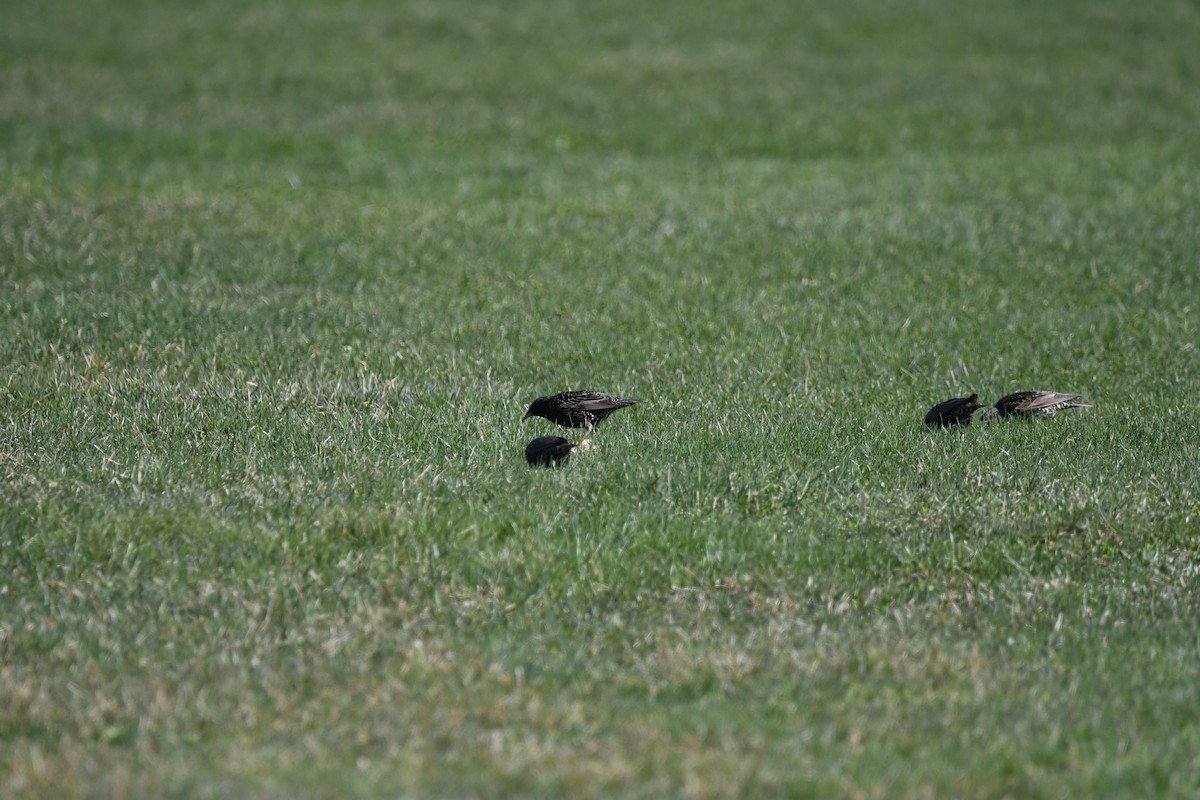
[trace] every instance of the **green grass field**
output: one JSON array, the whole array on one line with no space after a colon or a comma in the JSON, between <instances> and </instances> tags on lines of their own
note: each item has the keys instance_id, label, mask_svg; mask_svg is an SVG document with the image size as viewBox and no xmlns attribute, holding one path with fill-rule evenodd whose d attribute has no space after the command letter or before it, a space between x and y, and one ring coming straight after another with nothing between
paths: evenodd
<instances>
[{"instance_id":1,"label":"green grass field","mask_svg":"<svg viewBox=\"0 0 1200 800\"><path fill-rule=\"evenodd\" d=\"M0 27L0 794L7 798L680 797L1197 797L1200 778L1200 7L1194 2L694 2L94 2L8 0ZM529 438L562 432L543 420L518 421L532 398L568 388L602 389L646 401L613 416L564 470L530 470L521 455ZM1018 388L1081 391L1093 407L1047 419L929 432L921 419L934 402L976 391L990 401Z\"/></svg>"}]
</instances>

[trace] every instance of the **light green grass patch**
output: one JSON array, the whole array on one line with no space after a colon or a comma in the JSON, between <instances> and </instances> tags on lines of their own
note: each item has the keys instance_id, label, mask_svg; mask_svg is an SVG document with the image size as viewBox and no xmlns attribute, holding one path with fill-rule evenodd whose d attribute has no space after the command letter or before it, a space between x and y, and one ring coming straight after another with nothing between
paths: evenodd
<instances>
[{"instance_id":1,"label":"light green grass patch","mask_svg":"<svg viewBox=\"0 0 1200 800\"><path fill-rule=\"evenodd\" d=\"M722 6L378 4L101 4L84 15L62 3L13 3L0 34L0 683L0 787L13 797L676 796L1194 796L1198 787L1197 453L1200 317L1195 9L1118 2L982 7L848 3L834 9L762 1L732 12ZM533 397L567 388L605 389L645 401L610 418L564 470L529 470L521 452L550 423L518 420ZM975 391L990 402L1018 388L1080 391L1093 406L1051 419L930 432L920 423L931 404Z\"/></svg>"}]
</instances>

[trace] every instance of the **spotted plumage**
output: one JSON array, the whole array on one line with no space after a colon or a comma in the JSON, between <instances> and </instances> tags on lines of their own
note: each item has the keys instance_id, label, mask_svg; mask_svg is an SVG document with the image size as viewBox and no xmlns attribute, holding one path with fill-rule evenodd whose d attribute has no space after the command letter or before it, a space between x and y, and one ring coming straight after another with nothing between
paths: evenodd
<instances>
[{"instance_id":1,"label":"spotted plumage","mask_svg":"<svg viewBox=\"0 0 1200 800\"><path fill-rule=\"evenodd\" d=\"M538 398L531 403L523 419L527 419L532 416L540 416L561 426L575 428L586 428L589 434L601 422L615 411L641 401L618 397L607 393L575 390Z\"/></svg>"},{"instance_id":2,"label":"spotted plumage","mask_svg":"<svg viewBox=\"0 0 1200 800\"><path fill-rule=\"evenodd\" d=\"M974 412L983 407L978 401L978 393L972 393L968 398L951 398L932 407L925 417L925 424L930 427L948 427L961 425L965 426L971 423Z\"/></svg>"},{"instance_id":3,"label":"spotted plumage","mask_svg":"<svg viewBox=\"0 0 1200 800\"><path fill-rule=\"evenodd\" d=\"M532 466L559 466L566 463L572 450L578 445L561 436L544 436L533 439L527 446L525 452L526 461Z\"/></svg>"},{"instance_id":4,"label":"spotted plumage","mask_svg":"<svg viewBox=\"0 0 1200 800\"><path fill-rule=\"evenodd\" d=\"M1004 396L982 416L981 421L986 422L998 417L1020 416L1029 418L1038 417L1053 417L1061 410L1072 408L1090 407L1090 405L1078 401L1082 394L1074 393L1062 393L1050 391L1021 391Z\"/></svg>"}]
</instances>

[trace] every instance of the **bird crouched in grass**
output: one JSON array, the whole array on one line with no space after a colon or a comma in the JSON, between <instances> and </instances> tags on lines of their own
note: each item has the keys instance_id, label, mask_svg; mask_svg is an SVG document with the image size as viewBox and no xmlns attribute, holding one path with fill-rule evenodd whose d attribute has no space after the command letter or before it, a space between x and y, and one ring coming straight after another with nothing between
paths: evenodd
<instances>
[{"instance_id":1,"label":"bird crouched in grass","mask_svg":"<svg viewBox=\"0 0 1200 800\"><path fill-rule=\"evenodd\" d=\"M579 445L559 436L544 436L533 439L526 448L525 457L530 466L559 466L566 463L572 450Z\"/></svg>"},{"instance_id":2,"label":"bird crouched in grass","mask_svg":"<svg viewBox=\"0 0 1200 800\"><path fill-rule=\"evenodd\" d=\"M1003 397L991 408L987 410L981 418L981 422L987 422L997 417L1019 416L1028 418L1039 417L1053 417L1062 409L1090 407L1090 404L1078 402L1081 393L1062 393L1050 391L1024 391L1010 394Z\"/></svg>"},{"instance_id":3,"label":"bird crouched in grass","mask_svg":"<svg viewBox=\"0 0 1200 800\"><path fill-rule=\"evenodd\" d=\"M564 427L585 428L589 436L594 428L616 410L639 403L640 401L600 392L575 390L538 398L531 403L522 420L535 416L542 417Z\"/></svg>"},{"instance_id":4,"label":"bird crouched in grass","mask_svg":"<svg viewBox=\"0 0 1200 800\"><path fill-rule=\"evenodd\" d=\"M978 401L978 393L972 393L968 398L951 398L932 407L925 417L925 424L930 427L940 427L944 428L959 425L965 426L971 423L974 412L983 407Z\"/></svg>"}]
</instances>

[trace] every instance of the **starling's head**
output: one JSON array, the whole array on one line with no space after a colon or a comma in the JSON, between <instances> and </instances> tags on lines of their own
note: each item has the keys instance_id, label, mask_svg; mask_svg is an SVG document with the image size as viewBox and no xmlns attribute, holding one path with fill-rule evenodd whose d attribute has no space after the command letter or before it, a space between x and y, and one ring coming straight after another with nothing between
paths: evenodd
<instances>
[{"instance_id":1,"label":"starling's head","mask_svg":"<svg viewBox=\"0 0 1200 800\"><path fill-rule=\"evenodd\" d=\"M988 422L999 415L999 409L992 407L987 409L980 419L981 422Z\"/></svg>"},{"instance_id":2,"label":"starling's head","mask_svg":"<svg viewBox=\"0 0 1200 800\"><path fill-rule=\"evenodd\" d=\"M978 398L978 393L973 393L967 398L967 402L972 405L977 404Z\"/></svg>"},{"instance_id":3,"label":"starling's head","mask_svg":"<svg viewBox=\"0 0 1200 800\"><path fill-rule=\"evenodd\" d=\"M548 408L548 397L539 397L531 403L521 421L523 421L533 416L544 416Z\"/></svg>"}]
</instances>

